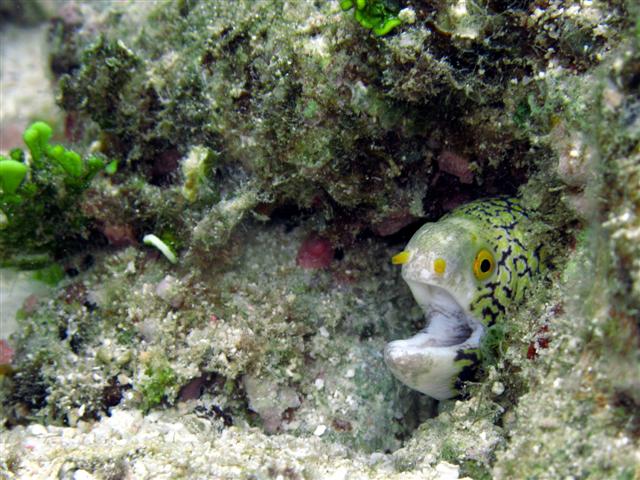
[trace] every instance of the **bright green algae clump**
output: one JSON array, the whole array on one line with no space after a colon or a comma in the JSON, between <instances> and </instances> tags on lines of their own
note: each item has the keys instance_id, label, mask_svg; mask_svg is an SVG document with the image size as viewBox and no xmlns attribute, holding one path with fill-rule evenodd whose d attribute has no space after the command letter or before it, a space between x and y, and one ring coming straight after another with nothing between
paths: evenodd
<instances>
[{"instance_id":1,"label":"bright green algae clump","mask_svg":"<svg viewBox=\"0 0 640 480\"><path fill-rule=\"evenodd\" d=\"M0 157L0 187L3 193L10 195L15 193L27 173L27 167L21 162L14 160Z\"/></svg>"},{"instance_id":2,"label":"bright green algae clump","mask_svg":"<svg viewBox=\"0 0 640 480\"><path fill-rule=\"evenodd\" d=\"M365 28L372 30L375 35L385 35L403 22L397 17L398 10L389 6L387 2L383 0L348 0L340 0L340 7L345 11L354 8L354 18Z\"/></svg>"},{"instance_id":3,"label":"bright green algae clump","mask_svg":"<svg viewBox=\"0 0 640 480\"><path fill-rule=\"evenodd\" d=\"M23 136L30 155L28 162L23 151L15 148L11 153L11 158L0 157L0 244L3 248L0 262L11 264L29 263L30 255L50 252L61 249L63 240L81 234L84 221L79 209L82 196L96 174L105 167L104 157L91 155L83 159L79 154L60 145L51 144L52 128L44 122L35 122L26 129Z\"/></svg>"}]
</instances>

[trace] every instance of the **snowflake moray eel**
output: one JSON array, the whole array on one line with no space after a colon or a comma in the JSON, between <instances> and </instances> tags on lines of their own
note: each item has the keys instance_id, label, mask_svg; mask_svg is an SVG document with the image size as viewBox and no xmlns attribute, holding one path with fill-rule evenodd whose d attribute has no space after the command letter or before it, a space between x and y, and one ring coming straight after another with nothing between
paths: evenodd
<instances>
[{"instance_id":1,"label":"snowflake moray eel","mask_svg":"<svg viewBox=\"0 0 640 480\"><path fill-rule=\"evenodd\" d=\"M508 306L521 301L531 280L544 267L541 261L542 243L536 240L530 230L529 216L520 199L511 197L501 197L475 201L456 208L437 222L424 224L413 236L404 250L392 258L392 263L402 265L402 276L426 315L426 327L411 338L393 341L386 345L384 353L385 362L393 374L407 386L440 400L460 395L463 382L473 378L478 367L481 340L488 327L504 320Z\"/></svg>"}]
</instances>

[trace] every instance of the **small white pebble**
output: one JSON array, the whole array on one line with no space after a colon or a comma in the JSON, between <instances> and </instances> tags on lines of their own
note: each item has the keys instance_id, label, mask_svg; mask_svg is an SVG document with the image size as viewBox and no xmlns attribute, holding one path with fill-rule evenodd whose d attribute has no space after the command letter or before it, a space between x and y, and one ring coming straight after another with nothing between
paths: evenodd
<instances>
[{"instance_id":1,"label":"small white pebble","mask_svg":"<svg viewBox=\"0 0 640 480\"><path fill-rule=\"evenodd\" d=\"M167 303L171 303L176 296L176 291L179 286L179 282L174 276L170 275L166 275L156 286L155 291L156 295Z\"/></svg>"},{"instance_id":2,"label":"small white pebble","mask_svg":"<svg viewBox=\"0 0 640 480\"><path fill-rule=\"evenodd\" d=\"M614 440L614 443L617 448L620 448L630 444L631 442L630 438L626 436L624 436L620 438Z\"/></svg>"},{"instance_id":3,"label":"small white pebble","mask_svg":"<svg viewBox=\"0 0 640 480\"><path fill-rule=\"evenodd\" d=\"M371 467L388 459L387 454L385 454L381 452L374 452L369 456L368 463Z\"/></svg>"},{"instance_id":4,"label":"small white pebble","mask_svg":"<svg viewBox=\"0 0 640 480\"><path fill-rule=\"evenodd\" d=\"M398 14L398 18L404 23L408 24L412 24L415 23L416 19L416 15L415 11L411 8L402 8Z\"/></svg>"},{"instance_id":5,"label":"small white pebble","mask_svg":"<svg viewBox=\"0 0 640 480\"><path fill-rule=\"evenodd\" d=\"M503 394L505 390L505 385L501 382L494 382L491 390L494 395L498 396Z\"/></svg>"},{"instance_id":6,"label":"small white pebble","mask_svg":"<svg viewBox=\"0 0 640 480\"><path fill-rule=\"evenodd\" d=\"M349 368L345 374L345 377L348 378L353 378L355 375L355 370L352 368Z\"/></svg>"},{"instance_id":7,"label":"small white pebble","mask_svg":"<svg viewBox=\"0 0 640 480\"><path fill-rule=\"evenodd\" d=\"M319 437L323 435L326 432L327 428L325 425L322 424L317 426L313 433L314 435Z\"/></svg>"},{"instance_id":8,"label":"small white pebble","mask_svg":"<svg viewBox=\"0 0 640 480\"><path fill-rule=\"evenodd\" d=\"M37 436L44 436L48 434L47 430L43 425L39 424L32 424L27 427L27 430L30 435Z\"/></svg>"},{"instance_id":9,"label":"small white pebble","mask_svg":"<svg viewBox=\"0 0 640 480\"><path fill-rule=\"evenodd\" d=\"M73 476L73 480L94 480L95 478L94 476L85 470L78 470L74 472Z\"/></svg>"},{"instance_id":10,"label":"small white pebble","mask_svg":"<svg viewBox=\"0 0 640 480\"><path fill-rule=\"evenodd\" d=\"M437 474L437 478L441 480L455 480L459 478L459 466L451 464L447 462L441 462L434 466Z\"/></svg>"},{"instance_id":11,"label":"small white pebble","mask_svg":"<svg viewBox=\"0 0 640 480\"><path fill-rule=\"evenodd\" d=\"M321 378L317 378L314 383L315 386L317 390L322 390L324 387L324 380Z\"/></svg>"}]
</instances>

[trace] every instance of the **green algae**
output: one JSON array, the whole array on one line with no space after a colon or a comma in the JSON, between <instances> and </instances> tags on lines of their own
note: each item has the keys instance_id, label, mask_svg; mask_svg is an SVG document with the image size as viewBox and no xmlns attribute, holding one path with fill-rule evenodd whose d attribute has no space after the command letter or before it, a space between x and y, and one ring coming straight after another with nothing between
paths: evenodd
<instances>
[{"instance_id":1,"label":"green algae","mask_svg":"<svg viewBox=\"0 0 640 480\"><path fill-rule=\"evenodd\" d=\"M23 163L11 159L7 159L3 157L0 157L0 187L2 188L2 192L8 194L14 194L27 173L27 168Z\"/></svg>"},{"instance_id":2,"label":"green algae","mask_svg":"<svg viewBox=\"0 0 640 480\"><path fill-rule=\"evenodd\" d=\"M148 381L140 383L140 392L143 397L141 405L142 410L146 412L151 408L159 405L167 397L167 388L175 384L176 380L175 372L168 366L161 366L157 367L148 367L144 374L149 377Z\"/></svg>"},{"instance_id":3,"label":"green algae","mask_svg":"<svg viewBox=\"0 0 640 480\"><path fill-rule=\"evenodd\" d=\"M351 0L341 0L340 5L342 10L347 11L354 8L354 17L361 26L372 31L375 35L379 36L386 35L403 22L397 17L399 9L394 7L390 2L378 0L357 0L355 3Z\"/></svg>"},{"instance_id":4,"label":"green algae","mask_svg":"<svg viewBox=\"0 0 640 480\"><path fill-rule=\"evenodd\" d=\"M39 256L64 250L68 241L83 234L86 219L78 209L84 193L89 187L93 179L105 166L103 158L97 155L90 155L83 158L76 152L58 144L50 144L53 133L51 126L38 120L25 129L23 139L29 151L28 159L21 149L13 149L10 159L0 155L0 227L0 244L3 248L0 257L1 264L16 266L27 263L19 257L33 258L31 262L37 265Z\"/></svg>"}]
</instances>

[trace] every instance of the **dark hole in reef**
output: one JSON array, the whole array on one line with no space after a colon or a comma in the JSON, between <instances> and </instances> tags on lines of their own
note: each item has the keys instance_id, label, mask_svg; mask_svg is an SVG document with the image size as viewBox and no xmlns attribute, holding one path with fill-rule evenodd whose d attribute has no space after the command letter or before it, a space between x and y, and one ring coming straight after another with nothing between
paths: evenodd
<instances>
[{"instance_id":1,"label":"dark hole in reef","mask_svg":"<svg viewBox=\"0 0 640 480\"><path fill-rule=\"evenodd\" d=\"M60 325L58 328L58 337L60 340L64 340L66 339L68 335L66 326Z\"/></svg>"},{"instance_id":2,"label":"dark hole in reef","mask_svg":"<svg viewBox=\"0 0 640 480\"><path fill-rule=\"evenodd\" d=\"M95 262L95 258L92 254L88 254L83 257L81 264L81 267L84 272L93 266Z\"/></svg>"},{"instance_id":3,"label":"dark hole in reef","mask_svg":"<svg viewBox=\"0 0 640 480\"><path fill-rule=\"evenodd\" d=\"M75 334L73 335L72 335L69 341L69 345L73 353L77 355L81 353L84 340L81 336L82 335Z\"/></svg>"},{"instance_id":4,"label":"dark hole in reef","mask_svg":"<svg viewBox=\"0 0 640 480\"><path fill-rule=\"evenodd\" d=\"M103 388L102 397L102 401L104 406L107 411L111 407L117 406L121 401L123 397L123 392L133 387L130 385L121 385L117 378L118 377L112 377L108 382L108 384Z\"/></svg>"},{"instance_id":5,"label":"dark hole in reef","mask_svg":"<svg viewBox=\"0 0 640 480\"><path fill-rule=\"evenodd\" d=\"M492 10L496 12L506 12L516 10L528 10L530 4L535 3L528 0L494 0L488 2L488 7Z\"/></svg>"},{"instance_id":6,"label":"dark hole in reef","mask_svg":"<svg viewBox=\"0 0 640 480\"><path fill-rule=\"evenodd\" d=\"M630 93L634 92L640 88L640 60L635 60L627 63L623 68L622 76L623 86Z\"/></svg>"},{"instance_id":7,"label":"dark hole in reef","mask_svg":"<svg viewBox=\"0 0 640 480\"><path fill-rule=\"evenodd\" d=\"M610 400L611 406L618 410L615 415L616 421L620 422L629 433L636 439L640 438L640 396L631 391L620 388L615 390Z\"/></svg>"},{"instance_id":8,"label":"dark hole in reef","mask_svg":"<svg viewBox=\"0 0 640 480\"><path fill-rule=\"evenodd\" d=\"M26 407L29 411L36 410L44 406L46 401L48 387L41 373L41 358L35 358L33 362L20 366L17 372L13 377L9 378L6 388L7 395L3 403L6 406L5 425L8 428L18 425L27 425L30 421L30 416L21 412L22 407Z\"/></svg>"},{"instance_id":9,"label":"dark hole in reef","mask_svg":"<svg viewBox=\"0 0 640 480\"><path fill-rule=\"evenodd\" d=\"M405 245L420 227L427 221L423 219L418 219L394 233L384 237L380 237L369 231L363 234L362 239L369 238L376 238L378 241L382 241L389 246L396 245L400 245L398 252Z\"/></svg>"},{"instance_id":10,"label":"dark hole in reef","mask_svg":"<svg viewBox=\"0 0 640 480\"><path fill-rule=\"evenodd\" d=\"M74 267L69 267L65 269L65 274L71 278L73 278L80 274L79 273L78 269Z\"/></svg>"},{"instance_id":11,"label":"dark hole in reef","mask_svg":"<svg viewBox=\"0 0 640 480\"><path fill-rule=\"evenodd\" d=\"M52 247L53 253L54 260L61 260L70 257L90 248L97 248L106 246L108 243L106 237L98 232L90 231L89 237L86 239L78 235L74 236L64 237L57 238L55 243Z\"/></svg>"},{"instance_id":12,"label":"dark hole in reef","mask_svg":"<svg viewBox=\"0 0 640 480\"><path fill-rule=\"evenodd\" d=\"M398 423L402 424L403 429L399 430L395 437L403 444L412 438L414 430L418 428L423 422L431 418L435 418L438 413L437 409L438 401L407 387L402 384L402 394L411 399L411 406L405 413L402 418L397 419Z\"/></svg>"},{"instance_id":13,"label":"dark hole in reef","mask_svg":"<svg viewBox=\"0 0 640 480\"><path fill-rule=\"evenodd\" d=\"M90 312L91 312L95 311L98 307L98 305L94 303L87 301L83 303L83 306Z\"/></svg>"},{"instance_id":14,"label":"dark hole in reef","mask_svg":"<svg viewBox=\"0 0 640 480\"><path fill-rule=\"evenodd\" d=\"M313 210L309 209L304 209L292 204L282 204L284 205L277 206L271 211L269 217L273 223L283 225L286 233L289 233L307 218L311 216Z\"/></svg>"},{"instance_id":15,"label":"dark hole in reef","mask_svg":"<svg viewBox=\"0 0 640 480\"><path fill-rule=\"evenodd\" d=\"M55 41L62 45L69 45L73 47L53 48L49 58L49 65L52 72L57 79L64 74L72 74L80 68L80 63L73 49L75 42L74 37L79 26L75 24L70 24L59 18L53 18L50 22L48 36L49 41Z\"/></svg>"},{"instance_id":16,"label":"dark hole in reef","mask_svg":"<svg viewBox=\"0 0 640 480\"><path fill-rule=\"evenodd\" d=\"M369 324L364 325L360 331L359 338L361 341L370 338L374 336L376 332L375 326L373 324L369 323Z\"/></svg>"},{"instance_id":17,"label":"dark hole in reef","mask_svg":"<svg viewBox=\"0 0 640 480\"><path fill-rule=\"evenodd\" d=\"M150 177L150 184L157 186L168 186L174 184L178 177L177 172L179 167L181 155L177 149L173 148L167 148L166 150L162 151L154 158L149 175Z\"/></svg>"},{"instance_id":18,"label":"dark hole in reef","mask_svg":"<svg viewBox=\"0 0 640 480\"><path fill-rule=\"evenodd\" d=\"M195 8L198 3L198 0L184 0L177 2L178 13L183 17L187 17L190 13L193 8Z\"/></svg>"},{"instance_id":19,"label":"dark hole in reef","mask_svg":"<svg viewBox=\"0 0 640 480\"><path fill-rule=\"evenodd\" d=\"M199 404L194 408L194 412L198 417L210 420L221 419L226 427L230 426L234 424L234 416L240 411L248 414L249 420L254 423L257 422L257 415L248 410L248 401L241 380L237 379L233 380L227 378L215 372L204 373L201 377L191 380L201 381L201 395L207 392L215 394L227 390L229 381L233 383L233 392L231 396L231 402L233 406L223 407L214 403L203 402Z\"/></svg>"}]
</instances>

